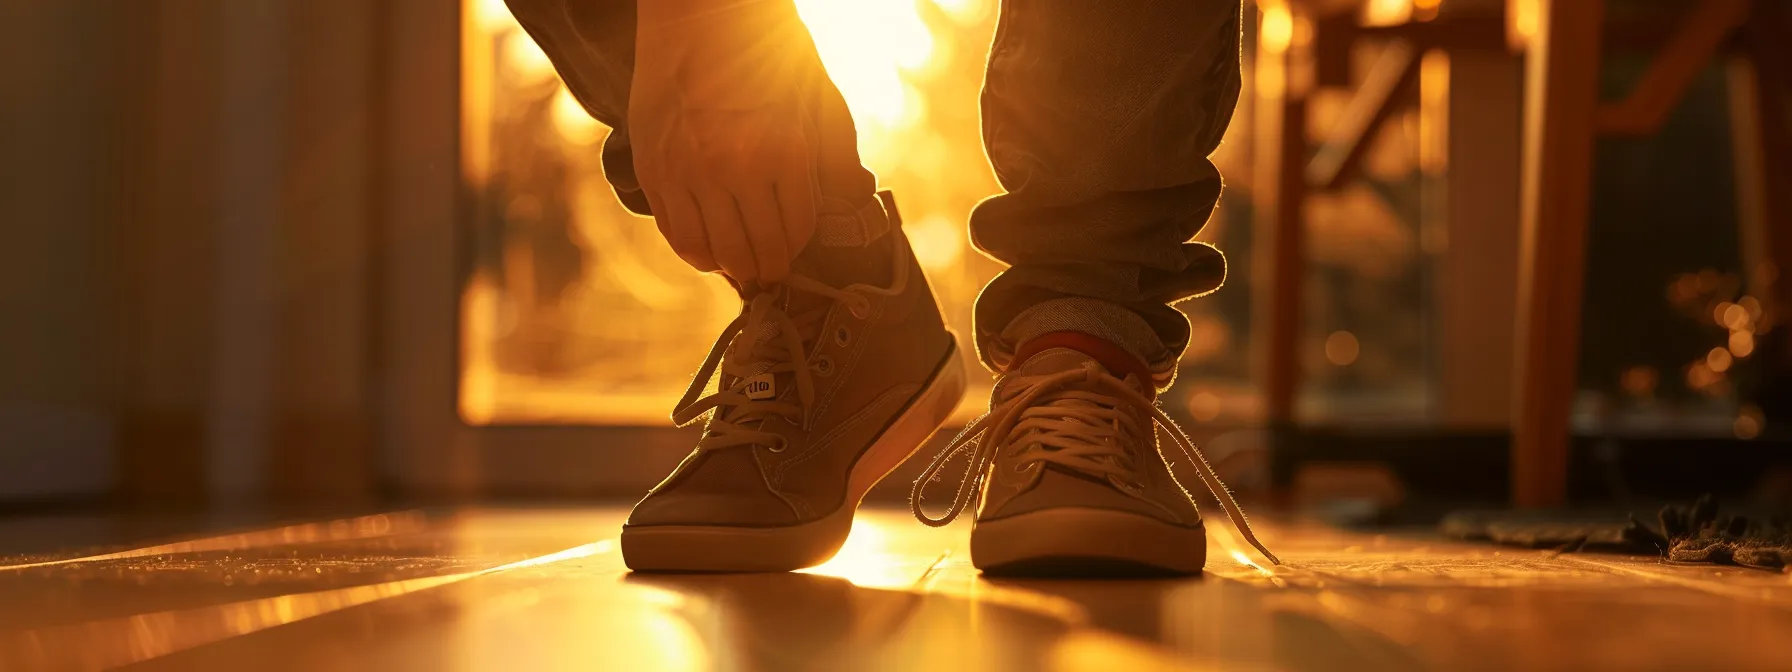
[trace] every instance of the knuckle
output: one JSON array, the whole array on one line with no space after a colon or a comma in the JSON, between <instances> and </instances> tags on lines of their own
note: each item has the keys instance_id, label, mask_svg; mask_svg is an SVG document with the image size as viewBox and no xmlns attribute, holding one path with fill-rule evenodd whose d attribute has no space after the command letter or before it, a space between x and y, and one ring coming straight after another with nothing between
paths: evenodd
<instances>
[{"instance_id":1,"label":"knuckle","mask_svg":"<svg viewBox=\"0 0 1792 672\"><path fill-rule=\"evenodd\" d=\"M718 259L724 259L736 263L751 259L750 251L743 245L732 241L730 242L715 244L711 247Z\"/></svg>"}]
</instances>

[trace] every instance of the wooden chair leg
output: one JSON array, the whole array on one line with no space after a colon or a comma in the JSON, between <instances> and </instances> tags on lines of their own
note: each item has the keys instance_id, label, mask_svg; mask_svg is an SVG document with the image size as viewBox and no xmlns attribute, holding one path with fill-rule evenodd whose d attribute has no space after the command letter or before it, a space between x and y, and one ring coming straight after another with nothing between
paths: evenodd
<instances>
[{"instance_id":1,"label":"wooden chair leg","mask_svg":"<svg viewBox=\"0 0 1792 672\"><path fill-rule=\"evenodd\" d=\"M1527 40L1521 241L1512 467L1513 499L1522 508L1554 507L1565 503L1570 413L1577 385L1579 337L1591 184L1595 116L1604 0L1534 0L1535 28Z\"/></svg>"},{"instance_id":2,"label":"wooden chair leg","mask_svg":"<svg viewBox=\"0 0 1792 672\"><path fill-rule=\"evenodd\" d=\"M1266 336L1261 355L1267 419L1272 426L1285 426L1293 422L1293 405L1299 377L1298 342L1303 304L1302 286L1305 276L1303 206L1306 193L1305 171L1307 158L1305 83L1294 78L1309 70L1296 61L1306 58L1306 45L1293 44L1288 33L1272 27L1278 23L1291 26L1293 22L1289 5L1276 5L1266 8L1264 38L1260 40L1256 69L1256 134L1259 144L1255 161L1254 190L1257 223L1254 258L1256 262L1255 281L1261 284L1254 307L1255 317Z\"/></svg>"}]
</instances>

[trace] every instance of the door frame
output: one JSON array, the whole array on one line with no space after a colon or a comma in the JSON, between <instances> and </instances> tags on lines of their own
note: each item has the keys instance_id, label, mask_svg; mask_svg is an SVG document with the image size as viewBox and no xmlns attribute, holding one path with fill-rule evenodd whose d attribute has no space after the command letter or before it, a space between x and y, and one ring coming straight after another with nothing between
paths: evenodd
<instances>
[{"instance_id":1,"label":"door frame","mask_svg":"<svg viewBox=\"0 0 1792 672\"><path fill-rule=\"evenodd\" d=\"M582 425L469 425L460 417L461 298L470 276L473 241L469 215L477 205L465 177L462 135L463 3L437 0L391 0L383 25L385 56L383 134L379 160L384 204L376 222L374 311L378 316L378 361L373 373L381 419L379 468L387 494L403 499L459 501L481 498L633 498L658 482L694 444L694 430L669 427L606 427Z\"/></svg>"}]
</instances>

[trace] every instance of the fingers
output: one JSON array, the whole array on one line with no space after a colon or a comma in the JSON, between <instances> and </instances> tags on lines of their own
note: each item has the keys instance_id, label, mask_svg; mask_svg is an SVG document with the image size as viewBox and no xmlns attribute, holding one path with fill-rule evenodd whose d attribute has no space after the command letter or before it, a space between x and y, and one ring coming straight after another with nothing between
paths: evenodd
<instances>
[{"instance_id":1,"label":"fingers","mask_svg":"<svg viewBox=\"0 0 1792 672\"><path fill-rule=\"evenodd\" d=\"M689 193L681 189L672 189L663 194L648 191L650 204L662 234L680 258L697 270L704 272L717 271L720 267L711 250L711 244L699 206Z\"/></svg>"},{"instance_id":2,"label":"fingers","mask_svg":"<svg viewBox=\"0 0 1792 672\"><path fill-rule=\"evenodd\" d=\"M736 198L742 217L747 238L752 247L758 271L758 281L769 284L782 281L789 273L792 255L788 246L788 240L773 186L767 183L757 187L738 190Z\"/></svg>"},{"instance_id":3,"label":"fingers","mask_svg":"<svg viewBox=\"0 0 1792 672\"><path fill-rule=\"evenodd\" d=\"M636 142L636 170L661 232L681 259L701 271L723 271L739 285L778 283L788 277L793 257L810 241L815 229L815 207L808 148L801 132L782 128L798 115L790 110L744 112L683 110L672 123L648 130L646 122L631 128L630 139Z\"/></svg>"},{"instance_id":4,"label":"fingers","mask_svg":"<svg viewBox=\"0 0 1792 672\"><path fill-rule=\"evenodd\" d=\"M708 236L710 252L722 271L744 286L759 280L759 272L753 249L744 229L740 212L733 195L727 190L715 187L699 187L696 193L696 199L702 214L703 226Z\"/></svg>"}]
</instances>

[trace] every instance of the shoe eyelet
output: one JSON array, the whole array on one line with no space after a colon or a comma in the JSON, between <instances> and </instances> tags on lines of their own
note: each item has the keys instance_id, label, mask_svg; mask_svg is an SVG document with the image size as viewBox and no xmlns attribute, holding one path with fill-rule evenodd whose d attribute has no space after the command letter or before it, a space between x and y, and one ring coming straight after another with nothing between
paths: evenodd
<instances>
[{"instance_id":1,"label":"shoe eyelet","mask_svg":"<svg viewBox=\"0 0 1792 672\"><path fill-rule=\"evenodd\" d=\"M768 446L767 451L774 453L781 453L788 449L788 441L781 439L772 446Z\"/></svg>"},{"instance_id":2,"label":"shoe eyelet","mask_svg":"<svg viewBox=\"0 0 1792 672\"><path fill-rule=\"evenodd\" d=\"M813 367L816 373L824 377L832 375L833 370L833 364L831 358L822 355L815 363Z\"/></svg>"},{"instance_id":3,"label":"shoe eyelet","mask_svg":"<svg viewBox=\"0 0 1792 672\"><path fill-rule=\"evenodd\" d=\"M835 342L841 346L845 346L849 343L851 336L849 329L843 325L837 328L835 335Z\"/></svg>"},{"instance_id":4,"label":"shoe eyelet","mask_svg":"<svg viewBox=\"0 0 1792 672\"><path fill-rule=\"evenodd\" d=\"M870 315L872 308L870 300L865 298L861 295L856 295L860 299L851 303L848 307L850 313L855 318L859 320L866 320Z\"/></svg>"}]
</instances>

